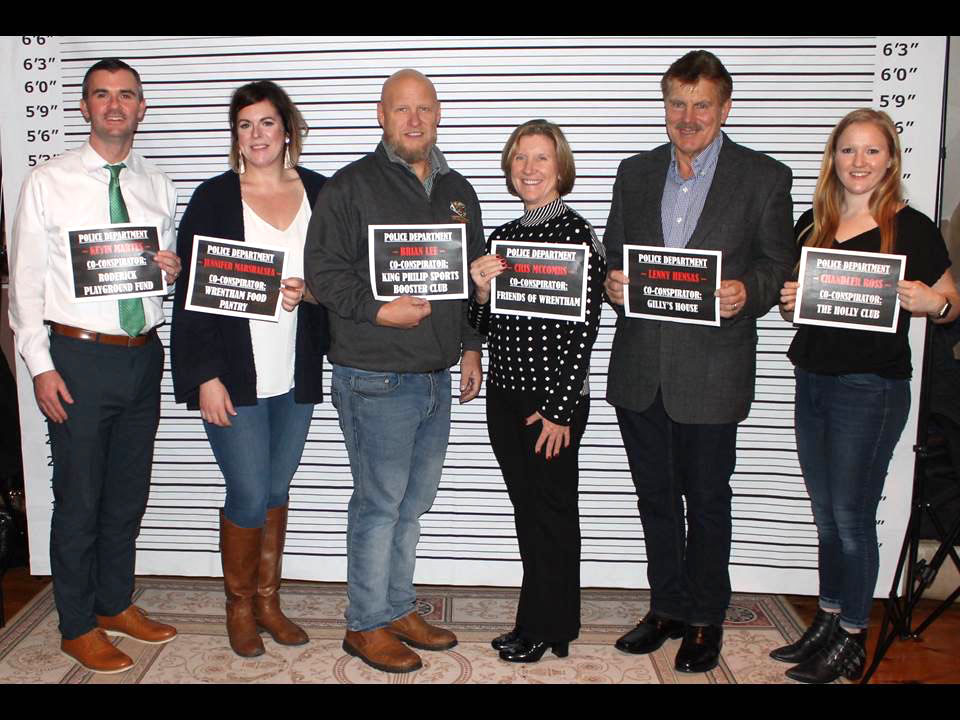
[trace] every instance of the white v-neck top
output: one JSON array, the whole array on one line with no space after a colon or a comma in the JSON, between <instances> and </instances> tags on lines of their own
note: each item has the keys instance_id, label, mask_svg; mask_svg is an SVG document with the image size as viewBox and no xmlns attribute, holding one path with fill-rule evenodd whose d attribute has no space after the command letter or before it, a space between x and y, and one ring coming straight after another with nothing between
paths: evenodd
<instances>
[{"instance_id":1,"label":"white v-neck top","mask_svg":"<svg viewBox=\"0 0 960 720\"><path fill-rule=\"evenodd\" d=\"M294 387L294 371L297 325L297 311L287 312L281 309L279 322L249 320L257 382L256 391L258 399L285 394ZM305 191L299 211L289 227L280 231L259 216L243 201L244 240L249 243L278 246L286 250L286 264L284 277L303 277L303 249L311 212Z\"/></svg>"}]
</instances>

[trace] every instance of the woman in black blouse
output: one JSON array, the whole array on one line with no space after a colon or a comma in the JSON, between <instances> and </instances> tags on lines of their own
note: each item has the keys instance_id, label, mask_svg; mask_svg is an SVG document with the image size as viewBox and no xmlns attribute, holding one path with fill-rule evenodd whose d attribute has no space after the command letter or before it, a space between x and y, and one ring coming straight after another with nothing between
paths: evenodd
<instances>
[{"instance_id":1,"label":"woman in black blouse","mask_svg":"<svg viewBox=\"0 0 960 720\"><path fill-rule=\"evenodd\" d=\"M785 673L799 682L820 683L861 677L865 660L865 635L879 566L876 513L893 450L905 425L910 404L909 380L912 372L907 334L911 315L930 317L934 323L951 322L958 314L960 301L949 268L950 262L938 229L927 217L902 202L901 155L897 132L887 113L862 108L847 115L835 128L827 143L812 207L795 225L799 246L906 255L905 279L897 285L901 311L895 334L806 324L799 327L788 353L796 368L796 436L799 459L810 498L819 540L819 610L812 625L798 642L772 651L773 658L796 665ZM798 283L790 280L782 288L780 309L785 319L792 321Z\"/></svg>"},{"instance_id":2,"label":"woman in black blouse","mask_svg":"<svg viewBox=\"0 0 960 720\"><path fill-rule=\"evenodd\" d=\"M503 150L501 162L509 192L523 200L525 215L493 231L488 242L499 240L588 246L588 272L585 322L490 313L490 281L508 267L505 258L488 254L472 262L470 271L476 287L469 309L470 324L488 336L489 364L486 403L489 436L515 510L516 529L524 574L514 630L491 641L503 660L514 662L537 662L549 647L558 658L568 655L568 643L578 636L580 625L580 537L578 503L578 450L589 412L588 374L591 349L598 331L605 263L602 247L588 222L559 199L574 186L575 168L572 152L560 128L544 120L532 120L515 129Z\"/></svg>"}]
</instances>

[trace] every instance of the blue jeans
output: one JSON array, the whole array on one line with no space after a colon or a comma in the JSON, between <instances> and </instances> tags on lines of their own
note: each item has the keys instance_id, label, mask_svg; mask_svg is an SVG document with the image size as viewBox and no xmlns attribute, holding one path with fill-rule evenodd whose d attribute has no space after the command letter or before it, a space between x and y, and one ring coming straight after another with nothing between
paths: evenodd
<instances>
[{"instance_id":1,"label":"blue jeans","mask_svg":"<svg viewBox=\"0 0 960 720\"><path fill-rule=\"evenodd\" d=\"M237 415L230 418L231 427L220 427L204 421L204 426L212 449L225 480L226 490L224 514L235 525L247 528L264 527L267 509L285 506L288 501L289 485L299 465L313 413L313 404L297 404L294 399L294 389L283 395L258 399L257 405L236 407Z\"/></svg>"},{"instance_id":2,"label":"blue jeans","mask_svg":"<svg viewBox=\"0 0 960 720\"><path fill-rule=\"evenodd\" d=\"M347 628L355 632L377 629L414 611L416 598L413 579L420 529L419 518L432 506L441 477L450 429L451 378L448 370L425 373L371 372L333 364L331 393L349 456L354 487L348 508L347 548L348 584Z\"/></svg>"},{"instance_id":3,"label":"blue jeans","mask_svg":"<svg viewBox=\"0 0 960 720\"><path fill-rule=\"evenodd\" d=\"M879 568L879 555L876 530L876 512L893 451L905 425L910 404L909 381L889 379L871 374L819 375L796 368L796 434L798 454L819 536L819 558L820 606L828 610L841 610L840 620L847 628L866 628Z\"/></svg>"}]
</instances>

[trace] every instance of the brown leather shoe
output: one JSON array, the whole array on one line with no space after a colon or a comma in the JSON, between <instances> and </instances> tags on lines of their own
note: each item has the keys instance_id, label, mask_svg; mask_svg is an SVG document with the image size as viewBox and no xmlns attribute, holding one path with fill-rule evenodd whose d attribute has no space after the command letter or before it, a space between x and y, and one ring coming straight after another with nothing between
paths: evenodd
<instances>
[{"instance_id":1,"label":"brown leather shoe","mask_svg":"<svg viewBox=\"0 0 960 720\"><path fill-rule=\"evenodd\" d=\"M400 640L413 647L424 650L438 651L447 650L457 645L458 641L453 632L429 624L414 610L405 616L392 622L388 629Z\"/></svg>"},{"instance_id":2,"label":"brown leather shoe","mask_svg":"<svg viewBox=\"0 0 960 720\"><path fill-rule=\"evenodd\" d=\"M347 630L342 647L347 654L356 657L373 668L389 673L406 673L422 668L422 662L420 657L398 640L396 636L385 628L380 628L375 630L358 632Z\"/></svg>"},{"instance_id":3,"label":"brown leather shoe","mask_svg":"<svg viewBox=\"0 0 960 720\"><path fill-rule=\"evenodd\" d=\"M262 528L242 528L229 521L220 510L220 539L226 601L226 623L230 646L236 654L245 657L255 657L263 654L265 650L258 632L253 610L253 598L256 593Z\"/></svg>"},{"instance_id":4,"label":"brown leather shoe","mask_svg":"<svg viewBox=\"0 0 960 720\"><path fill-rule=\"evenodd\" d=\"M107 635L128 637L149 644L162 644L172 641L177 635L176 629L172 626L149 619L141 608L131 604L124 612L114 616L104 616L96 615L98 626L105 631Z\"/></svg>"},{"instance_id":5,"label":"brown leather shoe","mask_svg":"<svg viewBox=\"0 0 960 720\"><path fill-rule=\"evenodd\" d=\"M96 628L78 637L70 640L63 638L61 642L61 649L62 653L86 669L97 673L110 674L125 672L134 666L134 661L127 655L115 647L109 640L103 630Z\"/></svg>"},{"instance_id":6,"label":"brown leather shoe","mask_svg":"<svg viewBox=\"0 0 960 720\"><path fill-rule=\"evenodd\" d=\"M286 617L281 610L278 593L281 582L282 563L288 512L288 505L267 510L265 524L262 532L259 565L259 575L257 592L253 599L253 612L257 625L268 631L277 643L289 646L298 646L309 642L309 637L301 628Z\"/></svg>"}]
</instances>

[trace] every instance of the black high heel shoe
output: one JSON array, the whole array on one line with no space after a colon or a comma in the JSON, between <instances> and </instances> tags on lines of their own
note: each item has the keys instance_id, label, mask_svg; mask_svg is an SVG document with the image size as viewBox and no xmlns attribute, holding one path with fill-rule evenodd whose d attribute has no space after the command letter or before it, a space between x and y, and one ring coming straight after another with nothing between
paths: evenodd
<instances>
[{"instance_id":1,"label":"black high heel shoe","mask_svg":"<svg viewBox=\"0 0 960 720\"><path fill-rule=\"evenodd\" d=\"M491 641L491 646L498 651L508 649L512 649L521 642L521 632L519 627L514 627L511 631L498 636Z\"/></svg>"},{"instance_id":2,"label":"black high heel shoe","mask_svg":"<svg viewBox=\"0 0 960 720\"><path fill-rule=\"evenodd\" d=\"M518 663L532 663L540 660L548 648L560 659L569 655L569 643L565 641L552 643L543 641L534 641L520 638L517 644L511 647L500 651L499 656L503 661Z\"/></svg>"}]
</instances>

